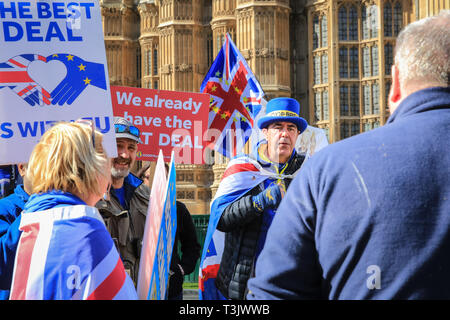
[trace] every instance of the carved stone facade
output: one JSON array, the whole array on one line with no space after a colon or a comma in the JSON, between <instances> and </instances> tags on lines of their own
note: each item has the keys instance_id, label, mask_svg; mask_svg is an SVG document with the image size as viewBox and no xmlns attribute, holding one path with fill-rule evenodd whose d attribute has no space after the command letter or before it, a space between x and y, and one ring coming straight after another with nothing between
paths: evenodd
<instances>
[{"instance_id":1,"label":"carved stone facade","mask_svg":"<svg viewBox=\"0 0 450 320\"><path fill-rule=\"evenodd\" d=\"M436 14L441 10L450 8L450 2L441 0L325 0L308 0L306 4L306 18L308 22L308 48L309 82L308 86L309 98L309 123L325 130L331 143L375 128L385 124L389 116L387 100L391 81L391 69L396 38L401 29L410 22Z\"/></svg>"},{"instance_id":2,"label":"carved stone facade","mask_svg":"<svg viewBox=\"0 0 450 320\"><path fill-rule=\"evenodd\" d=\"M158 89L197 92L205 75L221 47L225 34L229 33L263 87L267 100L281 96L295 97L301 104L301 114L310 124L325 129L331 143L384 124L389 116L386 103L386 94L389 89L390 77L388 67L391 63L395 38L400 28L409 22L438 13L441 9L450 9L447 0L216 0L100 0L110 80L110 84ZM216 191L228 160L215 153L213 165L177 165L177 197L185 203L192 214L208 214L210 202Z\"/></svg>"}]
</instances>

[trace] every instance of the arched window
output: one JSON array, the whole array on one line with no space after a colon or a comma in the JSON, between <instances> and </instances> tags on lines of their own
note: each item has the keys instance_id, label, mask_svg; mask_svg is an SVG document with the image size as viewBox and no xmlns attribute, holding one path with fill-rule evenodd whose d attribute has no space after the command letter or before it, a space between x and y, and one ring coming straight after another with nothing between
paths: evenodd
<instances>
[{"instance_id":1,"label":"arched window","mask_svg":"<svg viewBox=\"0 0 450 320\"><path fill-rule=\"evenodd\" d=\"M389 101L388 99L391 86L391 81L386 81L385 84L385 93L386 105L386 109L389 110Z\"/></svg>"},{"instance_id":2,"label":"arched window","mask_svg":"<svg viewBox=\"0 0 450 320\"><path fill-rule=\"evenodd\" d=\"M341 78L359 78L358 67L358 47L346 47L344 46L339 49L339 74Z\"/></svg>"},{"instance_id":3,"label":"arched window","mask_svg":"<svg viewBox=\"0 0 450 320\"><path fill-rule=\"evenodd\" d=\"M363 56L362 54L363 62L363 76L365 77L369 77L371 76L370 59L370 48L366 46L367 47L363 47Z\"/></svg>"},{"instance_id":4,"label":"arched window","mask_svg":"<svg viewBox=\"0 0 450 320\"><path fill-rule=\"evenodd\" d=\"M375 5L368 5L370 6L363 5L361 15L363 16L361 17L362 23L362 38L365 39L376 38L378 34L378 7Z\"/></svg>"},{"instance_id":5,"label":"arched window","mask_svg":"<svg viewBox=\"0 0 450 320\"><path fill-rule=\"evenodd\" d=\"M378 73L379 65L378 51L378 47L379 46L376 45L372 46L372 76L377 76L379 72Z\"/></svg>"},{"instance_id":6,"label":"arched window","mask_svg":"<svg viewBox=\"0 0 450 320\"><path fill-rule=\"evenodd\" d=\"M314 113L315 121L328 120L329 120L329 103L328 90L321 90L319 91L315 91L314 94Z\"/></svg>"},{"instance_id":7,"label":"arched window","mask_svg":"<svg viewBox=\"0 0 450 320\"><path fill-rule=\"evenodd\" d=\"M147 61L146 75L151 75L152 73L151 74L152 59L151 50L150 48L147 52L146 50L146 63Z\"/></svg>"},{"instance_id":8,"label":"arched window","mask_svg":"<svg viewBox=\"0 0 450 320\"><path fill-rule=\"evenodd\" d=\"M351 136L352 136L356 135L360 133L360 126L358 122L353 121L351 125Z\"/></svg>"},{"instance_id":9,"label":"arched window","mask_svg":"<svg viewBox=\"0 0 450 320\"><path fill-rule=\"evenodd\" d=\"M384 27L384 36L389 37L393 36L392 35L392 23L393 19L392 14L392 5L390 2L386 2L383 9Z\"/></svg>"},{"instance_id":10,"label":"arched window","mask_svg":"<svg viewBox=\"0 0 450 320\"><path fill-rule=\"evenodd\" d=\"M339 138L344 139L349 137L360 133L360 125L358 121L350 121L346 120L348 121L343 121L341 124L341 131L340 129L341 137Z\"/></svg>"},{"instance_id":11,"label":"arched window","mask_svg":"<svg viewBox=\"0 0 450 320\"><path fill-rule=\"evenodd\" d=\"M375 44L371 46L364 46L362 49L362 55L363 73L363 77L368 77L377 76L379 72L378 46Z\"/></svg>"},{"instance_id":12,"label":"arched window","mask_svg":"<svg viewBox=\"0 0 450 320\"><path fill-rule=\"evenodd\" d=\"M342 5L339 10L338 15L339 37L339 41L354 41L358 40L358 19L356 6L352 5L349 7Z\"/></svg>"},{"instance_id":13,"label":"arched window","mask_svg":"<svg viewBox=\"0 0 450 320\"><path fill-rule=\"evenodd\" d=\"M325 15L322 16L321 27L321 33L322 43L322 47L327 47L328 45L328 38L327 21L327 16Z\"/></svg>"},{"instance_id":14,"label":"arched window","mask_svg":"<svg viewBox=\"0 0 450 320\"><path fill-rule=\"evenodd\" d=\"M372 114L371 109L371 87L369 84L365 84L363 87L363 107L364 115L368 115Z\"/></svg>"},{"instance_id":15,"label":"arched window","mask_svg":"<svg viewBox=\"0 0 450 320\"><path fill-rule=\"evenodd\" d=\"M158 50L159 49L155 48L153 50L153 75L158 75Z\"/></svg>"},{"instance_id":16,"label":"arched window","mask_svg":"<svg viewBox=\"0 0 450 320\"><path fill-rule=\"evenodd\" d=\"M349 40L353 40L354 41L358 40L358 16L356 6L352 5L349 9Z\"/></svg>"},{"instance_id":17,"label":"arched window","mask_svg":"<svg viewBox=\"0 0 450 320\"><path fill-rule=\"evenodd\" d=\"M397 36L403 26L403 12L402 5L400 1L393 2L387 1L384 5L383 9L384 27L384 37L390 37Z\"/></svg>"},{"instance_id":18,"label":"arched window","mask_svg":"<svg viewBox=\"0 0 450 320\"><path fill-rule=\"evenodd\" d=\"M319 18L318 16L314 16L313 21L313 49L317 49L319 47L320 31Z\"/></svg>"},{"instance_id":19,"label":"arched window","mask_svg":"<svg viewBox=\"0 0 450 320\"><path fill-rule=\"evenodd\" d=\"M402 6L400 2L396 2L394 9L394 36L397 36L402 28L403 24Z\"/></svg>"},{"instance_id":20,"label":"arched window","mask_svg":"<svg viewBox=\"0 0 450 320\"><path fill-rule=\"evenodd\" d=\"M339 74L340 78L348 78L348 49L345 47L341 47L339 50Z\"/></svg>"},{"instance_id":21,"label":"arched window","mask_svg":"<svg viewBox=\"0 0 450 320\"><path fill-rule=\"evenodd\" d=\"M355 84L350 87L350 107L351 115L354 116L359 116L360 113L359 109L360 105L359 96L359 85Z\"/></svg>"},{"instance_id":22,"label":"arched window","mask_svg":"<svg viewBox=\"0 0 450 320\"><path fill-rule=\"evenodd\" d=\"M320 72L321 74L320 60L320 56L316 54L313 59L314 70L314 84L320 84L321 82L321 77Z\"/></svg>"},{"instance_id":23,"label":"arched window","mask_svg":"<svg viewBox=\"0 0 450 320\"><path fill-rule=\"evenodd\" d=\"M313 18L313 28L312 32L313 32L312 38L313 42L313 50L325 47L329 46L328 45L328 34L327 17L324 13L323 15L315 15Z\"/></svg>"},{"instance_id":24,"label":"arched window","mask_svg":"<svg viewBox=\"0 0 450 320\"><path fill-rule=\"evenodd\" d=\"M368 7L363 5L361 13L362 17L361 16L362 24L362 38L365 39L369 39L369 30Z\"/></svg>"},{"instance_id":25,"label":"arched window","mask_svg":"<svg viewBox=\"0 0 450 320\"><path fill-rule=\"evenodd\" d=\"M373 114L379 114L380 110L379 91L379 85L378 83L374 83L372 86L372 106Z\"/></svg>"},{"instance_id":26,"label":"arched window","mask_svg":"<svg viewBox=\"0 0 450 320\"><path fill-rule=\"evenodd\" d=\"M385 75L389 75L391 74L391 70L393 63L393 46L389 43L385 43L384 47L385 63Z\"/></svg>"},{"instance_id":27,"label":"arched window","mask_svg":"<svg viewBox=\"0 0 450 320\"><path fill-rule=\"evenodd\" d=\"M350 136L349 131L349 124L345 121L341 123L340 138L343 139L344 139Z\"/></svg>"},{"instance_id":28,"label":"arched window","mask_svg":"<svg viewBox=\"0 0 450 320\"><path fill-rule=\"evenodd\" d=\"M358 68L359 61L358 56L359 58L358 51L358 47L351 47L350 50L350 78L358 78L359 76L359 66Z\"/></svg>"},{"instance_id":29,"label":"arched window","mask_svg":"<svg viewBox=\"0 0 450 320\"><path fill-rule=\"evenodd\" d=\"M328 55L323 53L321 61L322 69L322 83L328 83Z\"/></svg>"},{"instance_id":30,"label":"arched window","mask_svg":"<svg viewBox=\"0 0 450 320\"><path fill-rule=\"evenodd\" d=\"M325 120L329 120L329 105L328 90L324 90L323 93L322 97L323 113L323 119Z\"/></svg>"},{"instance_id":31,"label":"arched window","mask_svg":"<svg viewBox=\"0 0 450 320\"><path fill-rule=\"evenodd\" d=\"M321 93L320 91L316 91L314 94L314 111L315 121L320 121L321 119L321 111L322 107L321 102Z\"/></svg>"},{"instance_id":32,"label":"arched window","mask_svg":"<svg viewBox=\"0 0 450 320\"><path fill-rule=\"evenodd\" d=\"M341 116L345 116L349 115L349 103L348 90L348 86L345 85L341 85L340 90L340 114Z\"/></svg>"},{"instance_id":33,"label":"arched window","mask_svg":"<svg viewBox=\"0 0 450 320\"><path fill-rule=\"evenodd\" d=\"M340 89L340 116L359 116L359 86L356 84L349 85L345 84L341 84Z\"/></svg>"},{"instance_id":34,"label":"arched window","mask_svg":"<svg viewBox=\"0 0 450 320\"><path fill-rule=\"evenodd\" d=\"M347 30L348 21L347 20L347 9L345 6L341 6L341 7L339 10L338 16L339 34L339 40L346 40L348 39Z\"/></svg>"}]
</instances>

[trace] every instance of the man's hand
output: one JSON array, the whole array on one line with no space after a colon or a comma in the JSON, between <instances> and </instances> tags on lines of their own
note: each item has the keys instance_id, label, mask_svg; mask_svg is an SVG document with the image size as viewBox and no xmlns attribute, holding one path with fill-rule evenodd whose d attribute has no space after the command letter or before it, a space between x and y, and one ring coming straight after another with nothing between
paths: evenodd
<instances>
[{"instance_id":1,"label":"man's hand","mask_svg":"<svg viewBox=\"0 0 450 320\"><path fill-rule=\"evenodd\" d=\"M274 209L277 208L284 194L284 188L278 184L273 184L261 192L257 195L252 197L253 206L258 212L262 212L265 208L270 208Z\"/></svg>"}]
</instances>

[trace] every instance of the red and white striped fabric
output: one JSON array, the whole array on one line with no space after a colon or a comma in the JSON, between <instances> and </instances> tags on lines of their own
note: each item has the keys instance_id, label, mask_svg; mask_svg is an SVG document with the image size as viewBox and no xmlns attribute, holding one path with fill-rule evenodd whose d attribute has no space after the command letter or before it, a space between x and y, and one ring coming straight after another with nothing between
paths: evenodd
<instances>
[{"instance_id":1,"label":"red and white striped fabric","mask_svg":"<svg viewBox=\"0 0 450 320\"><path fill-rule=\"evenodd\" d=\"M211 206L211 212L200 265L199 276L199 283L200 299L207 300L216 300L225 299L215 286L214 282L217 275L223 252L225 236L223 232L217 230L217 225L224 209L232 202L238 199L250 190L273 174L262 167L257 161L247 156L242 156L232 159L229 163L223 175L222 179Z\"/></svg>"},{"instance_id":2,"label":"red and white striped fabric","mask_svg":"<svg viewBox=\"0 0 450 320\"><path fill-rule=\"evenodd\" d=\"M28 103L33 106L35 104L41 105L45 104L50 105L50 94L30 77L28 72L28 68L31 63L37 60L44 62L48 62L45 57L37 54L23 54L11 58L5 62L0 63L0 88L7 87L14 91L19 96Z\"/></svg>"},{"instance_id":3,"label":"red and white striped fabric","mask_svg":"<svg viewBox=\"0 0 450 320\"><path fill-rule=\"evenodd\" d=\"M62 300L76 299L97 300L126 299L138 299L132 280L125 271L120 257L97 209L93 207L82 205L59 207L47 210L22 214L20 228L22 232L16 255L10 299L14 300L18 299L47 300L51 299Z\"/></svg>"}]
</instances>

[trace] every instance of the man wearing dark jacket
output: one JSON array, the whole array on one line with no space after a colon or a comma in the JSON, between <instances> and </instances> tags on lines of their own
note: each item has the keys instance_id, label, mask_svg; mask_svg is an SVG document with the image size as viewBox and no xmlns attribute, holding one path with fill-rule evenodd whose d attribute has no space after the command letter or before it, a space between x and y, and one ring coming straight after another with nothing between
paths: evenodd
<instances>
[{"instance_id":1,"label":"man wearing dark jacket","mask_svg":"<svg viewBox=\"0 0 450 320\"><path fill-rule=\"evenodd\" d=\"M114 122L118 155L116 158L112 159L111 168L111 175L112 181L109 193L105 198L99 201L96 205L105 222L106 226L114 241L119 252L126 271L127 271L136 285L138 276L139 260L146 216L149 203L150 191L149 187L141 180L132 174L130 170L135 163L137 151L137 144L141 142L139 129L123 118L119 117L114 117Z\"/></svg>"},{"instance_id":2,"label":"man wearing dark jacket","mask_svg":"<svg viewBox=\"0 0 450 320\"><path fill-rule=\"evenodd\" d=\"M184 276L192 273L195 269L200 253L201 246L198 242L195 227L191 216L185 205L181 201L176 201L177 209L177 227L171 261L170 272L170 276L168 290L168 300L182 300Z\"/></svg>"},{"instance_id":3,"label":"man wearing dark jacket","mask_svg":"<svg viewBox=\"0 0 450 320\"><path fill-rule=\"evenodd\" d=\"M392 82L389 100L391 115L385 126L335 143L308 160L298 176L294 179L280 206L268 235L268 239L256 266L256 277L249 280L249 299L450 299L450 157L449 147L450 135L450 90L449 86L450 64L450 10L436 16L412 23L399 33L396 44L395 63L392 69Z\"/></svg>"},{"instance_id":4,"label":"man wearing dark jacket","mask_svg":"<svg viewBox=\"0 0 450 320\"><path fill-rule=\"evenodd\" d=\"M247 281L252 276L255 262L264 245L267 233L282 197L290 182L303 163L304 157L295 151L295 144L298 137L307 127L306 121L299 116L300 107L298 102L294 99L288 98L276 98L269 101L266 107L266 115L258 121L258 125L266 139L258 144L253 155L241 157L230 161L218 191L218 201L213 201L210 224L214 223L213 216L219 212L220 217L217 223L217 229L225 234L222 257L215 282L215 286L226 299L245 299ZM238 181L236 185L223 192L230 176L233 176L231 183ZM242 176L253 170L258 172L258 178L249 176L248 179ZM208 299L217 299L206 292L201 298ZM203 271L202 281L207 281L208 273ZM226 197L238 193L242 193L234 199ZM219 207L215 205L225 199ZM209 248L208 253L216 249ZM244 185L253 180L252 184ZM220 215L220 208L224 208ZM231 199L231 204L227 203Z\"/></svg>"}]
</instances>

